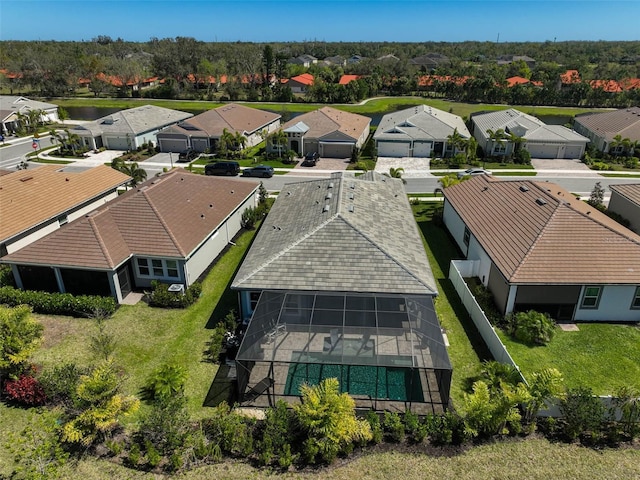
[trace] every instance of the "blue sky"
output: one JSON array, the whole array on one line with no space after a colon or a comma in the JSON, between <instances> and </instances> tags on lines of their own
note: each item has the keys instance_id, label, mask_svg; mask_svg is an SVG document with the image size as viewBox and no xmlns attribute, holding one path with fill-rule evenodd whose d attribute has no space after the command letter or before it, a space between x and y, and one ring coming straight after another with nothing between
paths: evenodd
<instances>
[{"instance_id":1,"label":"blue sky","mask_svg":"<svg viewBox=\"0 0 640 480\"><path fill-rule=\"evenodd\" d=\"M132 41L146 41L153 37L161 38L185 36L204 41L246 41L255 42L312 40L325 41L453 42L469 40L510 42L521 41L612 40L640 40L640 0L608 1L604 0L508 1L474 1L450 0L430 1L408 0L369 0L341 1L303 0L291 1L271 0L251 1L229 0L82 0L0 0L0 40L90 40L100 35Z\"/></svg>"}]
</instances>

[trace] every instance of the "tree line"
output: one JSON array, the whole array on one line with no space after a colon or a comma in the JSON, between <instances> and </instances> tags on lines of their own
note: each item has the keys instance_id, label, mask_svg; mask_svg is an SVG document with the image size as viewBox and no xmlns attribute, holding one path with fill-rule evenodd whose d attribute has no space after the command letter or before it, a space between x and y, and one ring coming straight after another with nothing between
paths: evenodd
<instances>
[{"instance_id":1,"label":"tree line","mask_svg":"<svg viewBox=\"0 0 640 480\"><path fill-rule=\"evenodd\" d=\"M266 101L309 101L327 103L348 103L379 94L398 95L419 94L440 96L459 101L528 104L602 106L628 106L639 102L640 88L612 92L589 86L589 80L620 80L640 77L640 42L549 42L527 43L462 42L395 43L383 42L349 43L307 42L262 44L241 42L229 43L203 42L190 37L152 38L147 42L131 42L100 35L91 41L80 42L32 41L0 41L0 88L11 93L19 92L47 97L76 95L84 85L96 96L147 96L157 98ZM356 54L362 58L358 62L333 65L315 64L309 67L288 63L289 58L308 53L321 60L328 57L341 56L346 59ZM316 81L304 97L295 97L287 86L279 81L309 71ZM434 68L412 64L411 59L429 53L438 53L448 58ZM568 69L578 70L582 82L561 86L559 76ZM535 66L518 59L509 64L497 64L497 56L510 54L533 57ZM507 87L506 79L516 75L538 83ZM164 81L158 87L142 90L143 81L153 76ZM353 74L362 77L346 85L338 85L338 80L342 74ZM424 83L423 77L430 74L449 79ZM451 81L451 77L464 78L464 82Z\"/></svg>"}]
</instances>

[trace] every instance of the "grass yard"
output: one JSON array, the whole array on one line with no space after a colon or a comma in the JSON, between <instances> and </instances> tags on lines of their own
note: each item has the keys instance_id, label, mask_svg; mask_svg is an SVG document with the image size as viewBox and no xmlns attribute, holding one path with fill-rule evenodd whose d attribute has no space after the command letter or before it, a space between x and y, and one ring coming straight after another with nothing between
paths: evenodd
<instances>
[{"instance_id":1,"label":"grass yard","mask_svg":"<svg viewBox=\"0 0 640 480\"><path fill-rule=\"evenodd\" d=\"M413 453L374 450L344 461L338 460L334 466L322 469L308 469L302 472L282 472L257 469L244 462L226 461L220 464L200 468L181 474L179 478L190 480L205 480L216 478L228 480L261 479L310 479L343 480L360 479L383 480L400 477L405 480L461 480L494 479L507 480L596 479L601 478L627 480L640 478L640 452L630 449L616 449L594 450L574 445L551 443L542 439L530 438L522 441L514 440L478 446L451 456L447 451L433 451L433 455L424 455L417 446ZM160 478L154 474L130 470L106 461L89 458L68 469L67 479L80 478L87 480L110 480L114 478L133 478L143 480L150 480Z\"/></svg>"},{"instance_id":2,"label":"grass yard","mask_svg":"<svg viewBox=\"0 0 640 480\"><path fill-rule=\"evenodd\" d=\"M608 395L614 393L616 388L624 385L640 387L640 327L636 325L610 324L595 324L579 323L579 331L568 332L558 329L550 344L544 347L529 347L513 340L497 328L500 337L507 349L526 377L533 372L548 367L555 367L563 373L567 387L590 386L597 395Z\"/></svg>"},{"instance_id":3,"label":"grass yard","mask_svg":"<svg viewBox=\"0 0 640 480\"><path fill-rule=\"evenodd\" d=\"M450 260L454 258L461 258L444 228L436 225L431 220L435 212L443 207L440 202L427 202L411 206L424 239L425 246L432 270L439 292L435 305L439 320L447 335L450 345L448 350L453 368L453 373L451 389L451 397L454 404L462 399L466 378L478 373L481 360L490 358L490 354L461 302L448 278Z\"/></svg>"}]
</instances>

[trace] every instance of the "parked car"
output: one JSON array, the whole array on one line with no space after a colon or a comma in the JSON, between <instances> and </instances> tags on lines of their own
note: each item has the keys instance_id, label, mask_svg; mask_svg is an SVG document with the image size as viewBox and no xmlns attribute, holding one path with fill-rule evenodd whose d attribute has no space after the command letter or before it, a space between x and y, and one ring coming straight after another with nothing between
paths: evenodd
<instances>
[{"instance_id":1,"label":"parked car","mask_svg":"<svg viewBox=\"0 0 640 480\"><path fill-rule=\"evenodd\" d=\"M178 161L179 162L190 162L196 159L199 155L196 151L190 148L180 153L179 152Z\"/></svg>"},{"instance_id":2,"label":"parked car","mask_svg":"<svg viewBox=\"0 0 640 480\"><path fill-rule=\"evenodd\" d=\"M274 171L273 167L266 165L260 165L253 167L244 169L241 175L248 177L254 177L269 178L274 175Z\"/></svg>"},{"instance_id":3,"label":"parked car","mask_svg":"<svg viewBox=\"0 0 640 480\"><path fill-rule=\"evenodd\" d=\"M238 162L217 162L205 165L205 175L232 175L234 176L240 174L240 167Z\"/></svg>"},{"instance_id":4,"label":"parked car","mask_svg":"<svg viewBox=\"0 0 640 480\"><path fill-rule=\"evenodd\" d=\"M305 156L302 163L303 166L315 166L319 160L319 154L316 152L308 152Z\"/></svg>"},{"instance_id":5,"label":"parked car","mask_svg":"<svg viewBox=\"0 0 640 480\"><path fill-rule=\"evenodd\" d=\"M491 175L492 173L491 171L485 170L481 168L470 168L462 172L458 172L457 176L459 177L457 178L462 178L466 176L487 175Z\"/></svg>"}]
</instances>

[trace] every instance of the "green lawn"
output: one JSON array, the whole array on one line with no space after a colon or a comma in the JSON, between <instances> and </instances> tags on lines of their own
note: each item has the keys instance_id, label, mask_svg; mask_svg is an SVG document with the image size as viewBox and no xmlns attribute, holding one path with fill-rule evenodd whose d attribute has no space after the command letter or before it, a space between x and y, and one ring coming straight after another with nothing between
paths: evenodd
<instances>
[{"instance_id":1,"label":"green lawn","mask_svg":"<svg viewBox=\"0 0 640 480\"><path fill-rule=\"evenodd\" d=\"M503 110L513 107L508 105L458 103L445 100L420 97L382 97L367 101L364 105L350 104L332 105L336 108L359 114L382 114L421 104L426 104L445 111L450 111L458 116L469 117L473 112ZM57 105L64 107L75 107L90 106L110 108L131 108L139 105L150 104L172 109L192 111L215 108L223 104L218 102L151 99L132 99L71 98L51 100ZM278 103L246 102L247 105L255 108L271 110L280 113L303 113L315 110L325 104L297 103ZM532 115L550 115L573 116L580 113L602 111L602 109L587 108L557 107L513 106L519 110Z\"/></svg>"},{"instance_id":2,"label":"green lawn","mask_svg":"<svg viewBox=\"0 0 640 480\"><path fill-rule=\"evenodd\" d=\"M461 258L444 228L437 225L431 220L435 211L443 207L441 202L426 202L412 206L419 228L425 240L425 246L432 270L439 292L435 305L439 320L447 335L450 345L448 351L453 367L453 375L451 389L451 397L454 403L459 402L462 398L467 378L478 373L481 359L490 358L490 354L475 327L448 278L450 260Z\"/></svg>"},{"instance_id":3,"label":"green lawn","mask_svg":"<svg viewBox=\"0 0 640 480\"><path fill-rule=\"evenodd\" d=\"M624 385L640 387L640 327L636 325L580 323L578 332L565 332L558 328L555 336L548 346L529 347L513 340L497 328L500 337L514 360L519 366L526 377L532 373L547 367L554 367L562 371L567 387L590 386L595 394L606 395L614 393L616 388Z\"/></svg>"}]
</instances>

